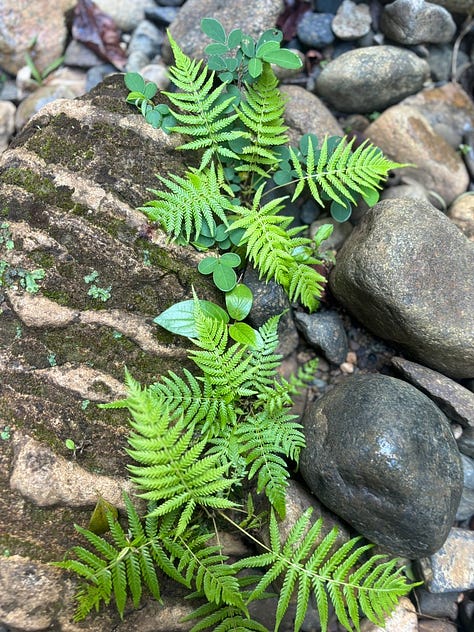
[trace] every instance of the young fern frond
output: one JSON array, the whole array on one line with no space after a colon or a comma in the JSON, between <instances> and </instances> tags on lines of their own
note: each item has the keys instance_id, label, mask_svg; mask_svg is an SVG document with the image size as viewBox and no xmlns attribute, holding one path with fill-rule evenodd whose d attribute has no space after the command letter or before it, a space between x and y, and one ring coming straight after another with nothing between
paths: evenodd
<instances>
[{"instance_id":1,"label":"young fern frond","mask_svg":"<svg viewBox=\"0 0 474 632\"><path fill-rule=\"evenodd\" d=\"M264 185L261 185L257 191L251 208L240 206L233 207L238 216L231 225L231 229L244 228L245 232L240 243L246 247L246 257L258 270L261 277L273 278L281 285L294 301L299 300L312 311L319 305L318 299L321 295L321 275L311 265L321 262L310 254L311 239L296 236L303 228L288 228L292 218L277 214L284 207L281 203L285 197L275 199L262 206L260 204ZM297 257L301 249L308 251L304 262L298 262ZM292 279L298 268L298 275L296 284Z\"/></svg>"},{"instance_id":2,"label":"young fern frond","mask_svg":"<svg viewBox=\"0 0 474 632\"><path fill-rule=\"evenodd\" d=\"M236 562L236 568L270 567L252 592L247 602L260 598L263 592L275 580L282 575L283 581L277 608L275 631L277 631L290 602L293 592L297 589L297 606L294 627L295 632L301 630L311 593L315 596L322 632L327 632L330 601L333 606L338 620L348 632L359 629L359 608L365 616L377 625L383 625L384 618L390 614L400 597L408 593L412 587L406 583L402 568L396 569L398 559L382 562L384 556L376 555L363 562L366 552L374 545L356 546L361 538L353 538L331 554L332 549L337 537L337 528L333 529L315 549L314 544L320 534L322 523L321 518L310 526L311 508L296 521L285 542L281 542L277 521L272 511L270 518L270 546L265 553Z\"/></svg>"},{"instance_id":3,"label":"young fern frond","mask_svg":"<svg viewBox=\"0 0 474 632\"><path fill-rule=\"evenodd\" d=\"M284 115L285 103L277 87L278 83L269 63L264 63L262 73L254 84L246 86L245 94L237 109L238 116L249 132L250 136L249 144L244 146L239 157L242 162L234 169L238 172L256 173L266 178L271 170L277 167L279 161L273 148L288 143L286 132L288 127L284 125Z\"/></svg>"},{"instance_id":4,"label":"young fern frond","mask_svg":"<svg viewBox=\"0 0 474 632\"><path fill-rule=\"evenodd\" d=\"M306 166L301 163L293 148L289 147L291 161L298 178L292 201L296 199L307 185L311 194L318 204L325 206L321 196L321 189L331 199L345 206L348 200L357 204L354 194L359 194L366 198L369 191L375 191L381 188L380 181L386 179L390 170L404 166L400 163L387 159L379 149L366 140L352 153L354 138L348 142L346 137L341 138L333 150L329 151L328 137L325 138L319 150L314 147L310 136L308 140L308 152Z\"/></svg>"},{"instance_id":5,"label":"young fern frond","mask_svg":"<svg viewBox=\"0 0 474 632\"><path fill-rule=\"evenodd\" d=\"M245 137L246 133L232 128L234 121L238 118L237 114L225 115L224 113L236 98L232 95L226 98L222 95L227 84L221 83L218 87L213 89L215 72L209 73L206 67L202 67L202 61L191 60L180 48L173 39L168 30L168 35L175 60L175 64L169 68L169 74L172 81L181 92L165 92L173 105L181 111L171 110L172 115L179 122L171 130L193 137L190 141L180 145L177 149L198 150L205 150L201 160L200 170L209 164L213 157L220 156L227 158L239 158L236 154L228 148L227 143L238 138Z\"/></svg>"},{"instance_id":6,"label":"young fern frond","mask_svg":"<svg viewBox=\"0 0 474 632\"><path fill-rule=\"evenodd\" d=\"M188 242L199 237L205 220L211 230L215 227L214 216L220 219L224 224L228 225L227 216L234 208L229 198L233 196L232 190L226 185L222 167L211 164L208 169L197 170L191 168L183 178L174 174L167 178L157 175L158 179L166 186L168 190L162 190L148 189L157 198L148 202L144 206L139 208L150 220L158 222L170 237L174 239L182 237Z\"/></svg>"},{"instance_id":7,"label":"young fern frond","mask_svg":"<svg viewBox=\"0 0 474 632\"><path fill-rule=\"evenodd\" d=\"M124 494L128 523L127 530L123 529L111 512L106 513L112 542L75 524L76 530L85 537L94 552L77 545L72 550L77 559L54 563L54 565L74 572L86 580L76 594L77 606L73 621L79 621L85 618L93 609L98 610L101 603L108 604L113 596L119 615L123 618L127 597L131 596L134 607L138 607L142 594L144 584L155 599L161 601L157 568L161 569L177 582L187 584L185 578L178 572L160 543L158 535L158 524L149 520L143 525L128 496Z\"/></svg>"},{"instance_id":8,"label":"young fern frond","mask_svg":"<svg viewBox=\"0 0 474 632\"><path fill-rule=\"evenodd\" d=\"M182 417L172 418L162 400L151 389L143 389L129 376L127 381L129 392L126 402L132 417L130 423L133 430L128 439L130 447L126 452L140 465L130 465L131 478L142 491L141 496L159 503L153 511L153 515L160 516L179 510L181 514L176 533L182 533L190 521L195 509L199 506L222 508L235 507L234 503L224 497L236 480L225 478L230 465L221 462L220 455L205 455L207 440L195 441L193 424L185 424Z\"/></svg>"}]
</instances>

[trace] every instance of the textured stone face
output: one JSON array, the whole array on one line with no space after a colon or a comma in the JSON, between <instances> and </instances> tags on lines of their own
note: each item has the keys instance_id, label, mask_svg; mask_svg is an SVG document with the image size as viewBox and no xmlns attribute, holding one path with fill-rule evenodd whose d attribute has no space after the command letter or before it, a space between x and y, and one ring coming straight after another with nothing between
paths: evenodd
<instances>
[{"instance_id":1,"label":"textured stone face","mask_svg":"<svg viewBox=\"0 0 474 632\"><path fill-rule=\"evenodd\" d=\"M364 325L378 336L403 346L412 358L451 377L468 378L474 375L474 251L472 244L448 218L429 204L417 200L393 199L381 202L368 211L338 253L336 265L330 278L330 286L335 295Z\"/></svg>"},{"instance_id":2,"label":"textured stone face","mask_svg":"<svg viewBox=\"0 0 474 632\"><path fill-rule=\"evenodd\" d=\"M155 174L184 173L186 161L193 165L193 156L173 150L178 140L150 127L137 110L125 103L127 90L118 74L81 99L59 101L44 107L0 157L0 221L3 239L0 244L0 259L9 263L0 288L0 430L7 426L12 439L0 441L0 545L17 553L45 560L60 559L75 540L74 522L86 524L97 485L85 484L91 494L86 502L56 501L46 509L42 500L27 493L28 481L10 480L14 461L13 446L33 438L68 464L73 458L64 441L71 438L79 448L74 459L85 473L99 473L107 477L126 477L128 459L123 450L128 423L123 411L100 410L96 404L124 397L124 368L144 384L170 369L178 371L186 360L186 339L172 336L151 322L154 317L173 303L192 297L192 285L200 297L219 302L217 291L196 269L200 255L191 249L170 245L160 230L152 229L138 207L152 196L146 189L161 186ZM36 293L28 292L18 284L17 270L44 270ZM89 294L90 284L84 278L96 271L95 286L111 290L105 302ZM4 247L6 235L15 244L11 250ZM70 477L59 474L56 478L65 481Z\"/></svg>"},{"instance_id":3,"label":"textured stone face","mask_svg":"<svg viewBox=\"0 0 474 632\"><path fill-rule=\"evenodd\" d=\"M348 378L307 408L303 421L307 446L302 452L300 465L301 473L307 485L323 504L345 520L367 538L394 554L415 558L431 554L443 544L453 523L461 494L463 477L460 456L447 419L428 398L412 386L394 378L380 375L366 375Z\"/></svg>"}]
</instances>

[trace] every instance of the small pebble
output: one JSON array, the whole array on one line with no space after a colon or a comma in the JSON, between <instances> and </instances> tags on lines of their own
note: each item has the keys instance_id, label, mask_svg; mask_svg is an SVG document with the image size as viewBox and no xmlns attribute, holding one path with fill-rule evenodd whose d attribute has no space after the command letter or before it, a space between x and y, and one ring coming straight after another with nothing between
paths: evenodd
<instances>
[{"instance_id":1,"label":"small pebble","mask_svg":"<svg viewBox=\"0 0 474 632\"><path fill-rule=\"evenodd\" d=\"M350 374L354 373L354 366L352 363L348 362L345 362L341 364L339 368L345 374Z\"/></svg>"},{"instance_id":2,"label":"small pebble","mask_svg":"<svg viewBox=\"0 0 474 632\"><path fill-rule=\"evenodd\" d=\"M351 364L356 365L357 363L357 354L353 351L349 351L346 357L346 362Z\"/></svg>"},{"instance_id":3,"label":"small pebble","mask_svg":"<svg viewBox=\"0 0 474 632\"><path fill-rule=\"evenodd\" d=\"M334 15L329 13L320 13L306 12L299 23L297 29L297 37L303 44L311 48L322 48L334 42L334 34L331 27Z\"/></svg>"}]
</instances>

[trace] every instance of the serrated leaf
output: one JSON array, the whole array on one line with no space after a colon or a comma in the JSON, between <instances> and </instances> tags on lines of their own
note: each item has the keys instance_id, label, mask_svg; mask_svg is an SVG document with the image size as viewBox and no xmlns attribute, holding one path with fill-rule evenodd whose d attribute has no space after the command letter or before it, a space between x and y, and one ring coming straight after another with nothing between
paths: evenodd
<instances>
[{"instance_id":1,"label":"serrated leaf","mask_svg":"<svg viewBox=\"0 0 474 632\"><path fill-rule=\"evenodd\" d=\"M237 342L244 345L249 346L253 348L258 348L260 344L261 346L262 340L260 335L257 331L247 324L242 322L238 322L229 326L229 334L232 339Z\"/></svg>"},{"instance_id":2,"label":"serrated leaf","mask_svg":"<svg viewBox=\"0 0 474 632\"><path fill-rule=\"evenodd\" d=\"M142 76L138 73L133 72L125 73L124 79L125 85L130 91L135 92L143 93L145 88L145 82Z\"/></svg>"},{"instance_id":3,"label":"serrated leaf","mask_svg":"<svg viewBox=\"0 0 474 632\"><path fill-rule=\"evenodd\" d=\"M203 18L201 21L201 30L209 37L217 42L226 43L227 38L226 33L221 23L217 20L213 18Z\"/></svg>"},{"instance_id":4,"label":"serrated leaf","mask_svg":"<svg viewBox=\"0 0 474 632\"><path fill-rule=\"evenodd\" d=\"M236 320L240 321L246 318L246 317L250 312L253 302L253 294L249 287L244 284L237 284L232 290L225 295L226 306L230 317Z\"/></svg>"},{"instance_id":5,"label":"serrated leaf","mask_svg":"<svg viewBox=\"0 0 474 632\"><path fill-rule=\"evenodd\" d=\"M166 329L172 333L196 339L198 335L196 330L194 313L195 303L193 299L189 299L175 304L163 312L152 321ZM229 322L229 316L221 307L207 300L198 300L202 310L205 315L225 323Z\"/></svg>"}]
</instances>

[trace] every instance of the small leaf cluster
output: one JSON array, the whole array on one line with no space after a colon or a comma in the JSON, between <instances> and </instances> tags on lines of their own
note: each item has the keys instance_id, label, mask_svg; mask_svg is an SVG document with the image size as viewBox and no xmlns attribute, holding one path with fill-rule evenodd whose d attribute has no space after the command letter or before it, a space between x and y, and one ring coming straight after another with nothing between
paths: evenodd
<instances>
[{"instance_id":1,"label":"small leaf cluster","mask_svg":"<svg viewBox=\"0 0 474 632\"><path fill-rule=\"evenodd\" d=\"M302 67L301 59L293 52L280 46L283 36L279 29L270 29L264 32L256 42L250 35L244 33L239 29L234 29L227 35L221 23L213 18L204 18L201 23L202 30L213 42L206 46L204 53L209 56L207 64L209 69L218 72L219 79L224 83L241 82L251 83L263 73L264 63L275 64L286 69L298 69Z\"/></svg>"},{"instance_id":2,"label":"small leaf cluster","mask_svg":"<svg viewBox=\"0 0 474 632\"><path fill-rule=\"evenodd\" d=\"M29 271L20 266L14 266L6 259L0 259L0 287L6 287L19 286L32 295L36 293L41 289L38 282L45 278L46 273L44 269L40 268ZM0 225L0 245L6 252L10 252L14 250L15 246L9 223L4 221Z\"/></svg>"},{"instance_id":3,"label":"small leaf cluster","mask_svg":"<svg viewBox=\"0 0 474 632\"><path fill-rule=\"evenodd\" d=\"M153 97L158 93L158 86L152 81L146 83L142 76L138 73L126 73L124 80L126 86L130 91L127 96L126 101L136 106L141 112L147 122L155 128L161 128L168 134L176 122L174 118L171 114L168 105L164 104L153 104Z\"/></svg>"}]
</instances>

